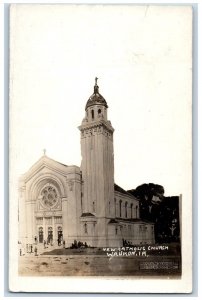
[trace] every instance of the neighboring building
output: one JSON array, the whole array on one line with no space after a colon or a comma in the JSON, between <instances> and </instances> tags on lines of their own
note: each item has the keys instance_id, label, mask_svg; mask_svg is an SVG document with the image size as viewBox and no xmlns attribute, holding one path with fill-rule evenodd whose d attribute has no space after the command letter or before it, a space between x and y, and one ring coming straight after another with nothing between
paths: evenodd
<instances>
[{"instance_id":1,"label":"neighboring building","mask_svg":"<svg viewBox=\"0 0 202 300\"><path fill-rule=\"evenodd\" d=\"M151 222L146 222L140 219L139 210L139 200L114 183L113 127L107 117L107 112L108 106L106 101L99 92L96 78L93 95L88 100L85 108L86 114L79 129L81 133L81 150L82 158L81 167L64 165L44 155L21 177L20 184L19 213L19 238L21 243L32 243L36 239L41 243L45 240L56 242L59 239L63 239L67 247L73 244L74 240L84 242L91 246L97 247L116 246L122 246L127 243L135 244L154 243L154 224Z\"/></svg>"}]
</instances>

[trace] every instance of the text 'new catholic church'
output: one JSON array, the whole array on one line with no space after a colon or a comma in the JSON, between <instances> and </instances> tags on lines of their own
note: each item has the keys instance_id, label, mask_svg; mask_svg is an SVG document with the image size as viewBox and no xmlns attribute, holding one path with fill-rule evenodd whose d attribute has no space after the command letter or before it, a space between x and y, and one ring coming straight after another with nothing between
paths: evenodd
<instances>
[{"instance_id":1,"label":"text 'new catholic church'","mask_svg":"<svg viewBox=\"0 0 202 300\"><path fill-rule=\"evenodd\" d=\"M113 134L114 130L107 116L108 105L106 101L100 93L96 77L94 89L94 92L87 102L85 109L85 117L79 127L81 135L81 152L82 158L81 167L74 166L68 166L54 160L44 155L21 177L20 182L19 209L19 238L20 242L25 244L32 243L37 240L40 244L45 240L56 242L59 238L65 241L66 247L70 246L75 240L80 241L94 247L116 247L123 246L123 240L135 245L155 242L154 235L154 224L141 220L139 213L139 200L129 193L114 183L114 165Z\"/></svg>"}]
</instances>

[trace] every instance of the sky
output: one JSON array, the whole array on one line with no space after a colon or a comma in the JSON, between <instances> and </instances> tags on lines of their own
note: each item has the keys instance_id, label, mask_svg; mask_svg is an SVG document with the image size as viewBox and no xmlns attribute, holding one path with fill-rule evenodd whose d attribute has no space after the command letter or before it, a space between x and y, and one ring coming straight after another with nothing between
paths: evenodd
<instances>
[{"instance_id":1,"label":"sky","mask_svg":"<svg viewBox=\"0 0 202 300\"><path fill-rule=\"evenodd\" d=\"M132 189L141 184L151 182L163 185L165 189L165 195L185 194L191 183L191 107L192 86L191 11L190 7L179 6L91 5L15 5L11 8L10 47L10 155L12 180L17 181L20 175L27 171L43 154L45 148L47 156L68 165L81 165L80 134L78 128L85 114L85 104L93 91L94 79L97 75L100 92L108 103L108 117L115 129L114 136L115 182L125 189Z\"/></svg>"}]
</instances>

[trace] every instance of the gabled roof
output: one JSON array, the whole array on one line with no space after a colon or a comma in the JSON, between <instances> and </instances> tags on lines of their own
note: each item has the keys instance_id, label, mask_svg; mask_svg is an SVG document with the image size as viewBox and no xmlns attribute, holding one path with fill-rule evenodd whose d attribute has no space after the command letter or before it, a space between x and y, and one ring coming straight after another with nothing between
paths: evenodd
<instances>
[{"instance_id":1,"label":"gabled roof","mask_svg":"<svg viewBox=\"0 0 202 300\"><path fill-rule=\"evenodd\" d=\"M109 223L107 224L115 224L120 223L115 219L110 219Z\"/></svg>"},{"instance_id":2,"label":"gabled roof","mask_svg":"<svg viewBox=\"0 0 202 300\"><path fill-rule=\"evenodd\" d=\"M31 177L41 170L44 167L46 167L62 173L65 174L69 171L69 168L78 168L79 170L79 167L73 165L69 166L52 159L45 155L43 155L28 171L21 176L21 179L23 179L26 181L28 181L30 177Z\"/></svg>"},{"instance_id":3,"label":"gabled roof","mask_svg":"<svg viewBox=\"0 0 202 300\"><path fill-rule=\"evenodd\" d=\"M114 184L114 188L116 192L117 191L121 193L126 194L128 195L129 193L125 190L116 184ZM130 195L131 195L131 194L130 193Z\"/></svg>"},{"instance_id":4,"label":"gabled roof","mask_svg":"<svg viewBox=\"0 0 202 300\"><path fill-rule=\"evenodd\" d=\"M139 199L135 199L137 198L130 193L119 186L120 185L114 184L114 190L122 194L129 196L129 197L137 200Z\"/></svg>"},{"instance_id":5,"label":"gabled roof","mask_svg":"<svg viewBox=\"0 0 202 300\"><path fill-rule=\"evenodd\" d=\"M88 213L82 213L81 217L95 217L95 215L91 213L87 212Z\"/></svg>"}]
</instances>

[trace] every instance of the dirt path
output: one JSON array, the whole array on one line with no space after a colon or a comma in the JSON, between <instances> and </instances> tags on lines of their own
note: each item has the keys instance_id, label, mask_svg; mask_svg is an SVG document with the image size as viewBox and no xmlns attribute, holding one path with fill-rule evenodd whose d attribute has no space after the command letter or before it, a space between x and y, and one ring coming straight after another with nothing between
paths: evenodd
<instances>
[{"instance_id":1,"label":"dirt path","mask_svg":"<svg viewBox=\"0 0 202 300\"><path fill-rule=\"evenodd\" d=\"M173 257L151 257L147 258L125 257L115 257L111 258L101 255L63 255L57 256L49 255L35 256L30 254L26 256L21 256L19 259L19 275L26 276L152 276L180 276L180 266L178 258L173 259Z\"/></svg>"}]
</instances>

